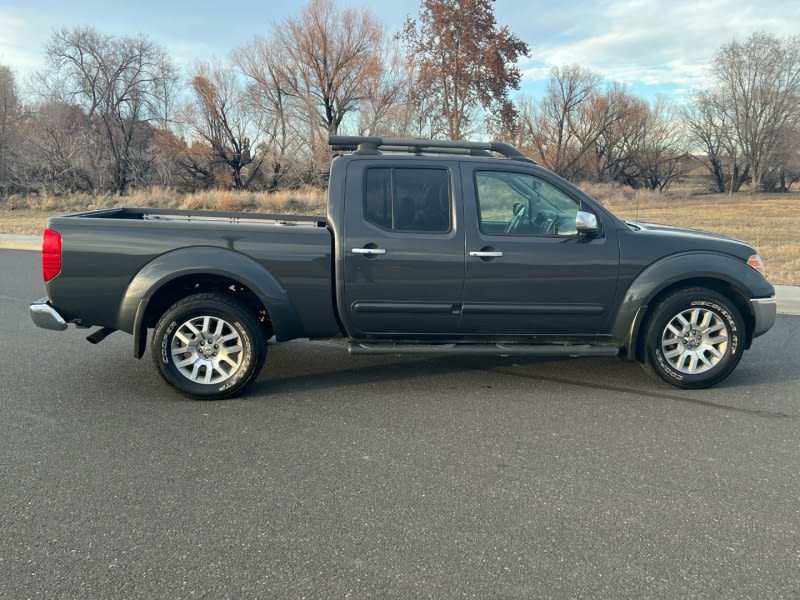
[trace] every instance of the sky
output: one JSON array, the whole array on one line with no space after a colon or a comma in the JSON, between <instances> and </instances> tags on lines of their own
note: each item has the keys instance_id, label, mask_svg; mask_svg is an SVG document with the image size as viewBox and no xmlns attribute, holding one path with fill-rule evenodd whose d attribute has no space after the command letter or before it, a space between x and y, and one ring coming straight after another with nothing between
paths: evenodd
<instances>
[{"instance_id":1,"label":"sky","mask_svg":"<svg viewBox=\"0 0 800 600\"><path fill-rule=\"evenodd\" d=\"M661 94L680 100L693 90L708 85L708 67L716 51L733 40L744 41L754 32L763 31L782 37L800 35L800 0L597 0L495 0L494 9L498 26L506 26L531 47L531 57L519 61L523 76L521 92L533 98L541 97L553 67L577 64L590 69L605 80L622 83L629 92L649 99ZM54 31L75 26L91 26L102 33L115 36L142 35L165 48L172 59L185 71L200 61L226 60L231 50L259 36L268 37L274 25L299 16L305 1L295 0L223 3L204 0L116 0L0 0L0 63L12 68L21 89L35 71L44 68L43 47ZM420 0L335 0L339 8L370 9L392 34L399 30L407 17L418 18Z\"/></svg>"}]
</instances>

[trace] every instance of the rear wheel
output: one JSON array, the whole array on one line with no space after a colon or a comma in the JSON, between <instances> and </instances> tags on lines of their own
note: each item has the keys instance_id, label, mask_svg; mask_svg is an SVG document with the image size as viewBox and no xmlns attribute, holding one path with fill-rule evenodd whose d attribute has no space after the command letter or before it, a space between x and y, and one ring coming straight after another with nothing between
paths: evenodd
<instances>
[{"instance_id":1,"label":"rear wheel","mask_svg":"<svg viewBox=\"0 0 800 600\"><path fill-rule=\"evenodd\" d=\"M184 298L170 307L158 322L153 335L152 352L157 368L164 379L182 393L198 399L221 399L237 395L259 374L266 356L266 343L258 320L244 304L229 296L217 293L201 293Z\"/></svg>"},{"instance_id":2,"label":"rear wheel","mask_svg":"<svg viewBox=\"0 0 800 600\"><path fill-rule=\"evenodd\" d=\"M677 387L691 389L710 387L725 379L736 367L744 350L745 323L735 305L722 295L711 290L697 287L681 290L667 297L657 305L644 331L645 355L644 367L652 374Z\"/></svg>"}]
</instances>

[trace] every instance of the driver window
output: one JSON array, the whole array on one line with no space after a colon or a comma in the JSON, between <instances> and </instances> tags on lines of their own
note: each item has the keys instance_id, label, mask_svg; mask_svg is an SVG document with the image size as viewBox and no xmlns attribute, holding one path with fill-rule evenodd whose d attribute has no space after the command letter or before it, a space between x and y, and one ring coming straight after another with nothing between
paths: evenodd
<instances>
[{"instance_id":1,"label":"driver window","mask_svg":"<svg viewBox=\"0 0 800 600\"><path fill-rule=\"evenodd\" d=\"M492 235L553 236L570 236L577 235L575 220L579 206L578 202L550 183L528 174L498 171L478 171L475 176L476 192L478 203L480 229L482 233Z\"/></svg>"}]
</instances>

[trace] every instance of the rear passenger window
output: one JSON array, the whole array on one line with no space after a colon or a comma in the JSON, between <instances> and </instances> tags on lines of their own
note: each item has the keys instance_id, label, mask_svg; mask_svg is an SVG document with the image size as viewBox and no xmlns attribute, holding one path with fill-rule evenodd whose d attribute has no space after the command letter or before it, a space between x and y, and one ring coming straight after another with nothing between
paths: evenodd
<instances>
[{"instance_id":1,"label":"rear passenger window","mask_svg":"<svg viewBox=\"0 0 800 600\"><path fill-rule=\"evenodd\" d=\"M371 168L367 170L363 210L365 220L384 229L393 231L431 233L447 233L451 227L450 188L448 171L443 169L395 168Z\"/></svg>"}]
</instances>

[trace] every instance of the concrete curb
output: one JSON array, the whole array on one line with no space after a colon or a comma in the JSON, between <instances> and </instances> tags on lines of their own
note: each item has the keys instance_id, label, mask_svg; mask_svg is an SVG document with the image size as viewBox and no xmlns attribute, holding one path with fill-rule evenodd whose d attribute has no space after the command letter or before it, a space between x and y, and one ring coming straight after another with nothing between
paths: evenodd
<instances>
[{"instance_id":1,"label":"concrete curb","mask_svg":"<svg viewBox=\"0 0 800 600\"><path fill-rule=\"evenodd\" d=\"M796 315L800 315L800 287L796 286L791 286L775 285L778 305L778 312L782 314ZM39 251L41 248L41 236L35 236L15 235L9 234L0 234L0 248L10 249Z\"/></svg>"},{"instance_id":2,"label":"concrete curb","mask_svg":"<svg viewBox=\"0 0 800 600\"><path fill-rule=\"evenodd\" d=\"M800 287L790 286L775 285L778 308L779 314L800 315Z\"/></svg>"},{"instance_id":3,"label":"concrete curb","mask_svg":"<svg viewBox=\"0 0 800 600\"><path fill-rule=\"evenodd\" d=\"M41 236L18 235L10 234L0 234L0 248L8 249L29 250L41 250L42 239Z\"/></svg>"}]
</instances>

